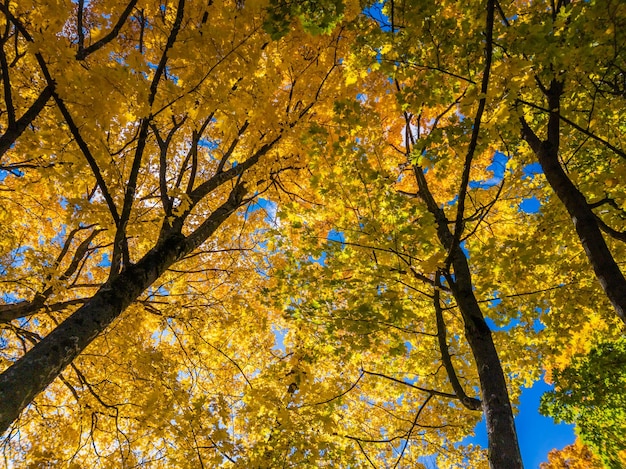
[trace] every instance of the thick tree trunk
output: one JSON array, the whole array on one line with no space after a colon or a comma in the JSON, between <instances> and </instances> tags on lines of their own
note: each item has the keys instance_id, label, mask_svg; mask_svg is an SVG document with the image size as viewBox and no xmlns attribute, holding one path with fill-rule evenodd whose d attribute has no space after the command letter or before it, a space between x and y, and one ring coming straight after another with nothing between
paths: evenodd
<instances>
[{"instance_id":1,"label":"thick tree trunk","mask_svg":"<svg viewBox=\"0 0 626 469\"><path fill-rule=\"evenodd\" d=\"M541 148L537 155L547 180L559 199L568 211L585 252L599 282L621 320L626 323L626 281L606 243L598 223L584 196L575 186L567 176L558 161L556 149L544 141Z\"/></svg>"},{"instance_id":2,"label":"thick tree trunk","mask_svg":"<svg viewBox=\"0 0 626 469\"><path fill-rule=\"evenodd\" d=\"M190 252L215 232L218 227L241 205L243 194L241 190L235 189L227 201L210 215L200 228L187 238L179 233L165 237L137 263L130 266L108 283L102 286L94 296L8 369L0 375L0 434L5 432L26 406L41 392L101 333L134 301L174 263Z\"/></svg>"},{"instance_id":3,"label":"thick tree trunk","mask_svg":"<svg viewBox=\"0 0 626 469\"><path fill-rule=\"evenodd\" d=\"M563 169L558 159L560 140L560 126L559 105L563 87L562 83L554 80L546 93L550 110L547 140L541 141L523 119L522 122L522 136L529 144L536 155L548 182L561 202L565 207L573 221L577 234L599 282L621 320L626 323L626 280L608 247L604 238L597 220L584 195L576 188Z\"/></svg>"},{"instance_id":4,"label":"thick tree trunk","mask_svg":"<svg viewBox=\"0 0 626 469\"><path fill-rule=\"evenodd\" d=\"M486 424L489 446L488 456L490 469L522 469L523 465L519 448L516 430L505 378L496 348L493 341L491 331L486 323L479 305L473 292L471 277L466 257L458 247L453 257L454 279L451 283L451 288L464 321L465 334L475 359L480 382L482 406Z\"/></svg>"}]
</instances>

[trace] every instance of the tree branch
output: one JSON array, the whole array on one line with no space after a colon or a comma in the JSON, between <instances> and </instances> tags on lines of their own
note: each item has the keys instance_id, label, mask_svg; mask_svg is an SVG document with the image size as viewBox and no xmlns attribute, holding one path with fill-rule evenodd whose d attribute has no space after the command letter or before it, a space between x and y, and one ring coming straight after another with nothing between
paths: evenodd
<instances>
[{"instance_id":1,"label":"tree branch","mask_svg":"<svg viewBox=\"0 0 626 469\"><path fill-rule=\"evenodd\" d=\"M478 143L479 136L482 118L486 105L486 95L488 90L492 59L493 51L493 30L494 22L495 0L489 0L487 3L487 13L485 33L485 61L483 75L481 85L481 96L473 123L471 138L465 158L460 188L458 195L458 200L457 213L454 225L453 237L451 241L451 245L447 247L448 253L445 264L448 268L452 262L453 251L459 249L459 245L464 227L464 218L465 200L470 178L471 166Z\"/></svg>"},{"instance_id":2,"label":"tree branch","mask_svg":"<svg viewBox=\"0 0 626 469\"><path fill-rule=\"evenodd\" d=\"M456 374L449 351L447 343L447 333L440 301L440 272L436 273L433 303L435 309L438 341L443 363L454 392L462 404L470 410L481 410L482 403L479 399L471 398L466 394Z\"/></svg>"},{"instance_id":3,"label":"tree branch","mask_svg":"<svg viewBox=\"0 0 626 469\"><path fill-rule=\"evenodd\" d=\"M79 1L79 15L80 19L78 20L79 32L79 38L78 51L75 57L79 60L84 60L87 56L101 48L115 38L116 38L128 17L137 3L137 0L130 0L127 6L120 16L117 22L110 32L99 40L85 48L83 47L84 43L84 35L81 41L82 23L82 10L83 0Z\"/></svg>"}]
</instances>

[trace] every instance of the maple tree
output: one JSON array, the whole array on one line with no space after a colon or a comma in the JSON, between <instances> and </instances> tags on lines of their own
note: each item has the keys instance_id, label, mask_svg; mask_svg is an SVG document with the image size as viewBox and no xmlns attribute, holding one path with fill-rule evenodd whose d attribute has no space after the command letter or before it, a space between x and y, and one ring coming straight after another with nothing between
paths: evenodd
<instances>
[{"instance_id":1,"label":"maple tree","mask_svg":"<svg viewBox=\"0 0 626 469\"><path fill-rule=\"evenodd\" d=\"M553 450L548 454L548 462L540 464L540 469L603 469L601 463L585 445L576 439L575 443L567 446L561 450Z\"/></svg>"},{"instance_id":2,"label":"maple tree","mask_svg":"<svg viewBox=\"0 0 626 469\"><path fill-rule=\"evenodd\" d=\"M544 369L555 382L598 342L618 338L624 317L624 278L618 264L624 255L624 87L625 7L619 2L553 2L497 1L385 2L383 6L333 0L271 1L70 0L47 4L25 1L0 3L2 95L0 146L3 292L0 392L5 458L18 466L134 467L424 466L422 456L436 454L440 467L522 467L512 412L522 385L536 381ZM461 444L484 414L488 429L489 451ZM536 214L522 209L531 196L542 203ZM578 369L562 389L574 390Z\"/></svg>"},{"instance_id":3,"label":"maple tree","mask_svg":"<svg viewBox=\"0 0 626 469\"><path fill-rule=\"evenodd\" d=\"M626 340L622 337L615 342L600 342L587 355L575 355L569 365L562 370L558 370L554 373L553 378L556 389L543 396L541 406L542 412L554 416L558 420L576 424L577 431L583 441L598 454L607 467L616 468L622 467L626 461L626 448L624 444L626 409L624 405L623 386L626 376L626 357L625 350Z\"/></svg>"},{"instance_id":4,"label":"maple tree","mask_svg":"<svg viewBox=\"0 0 626 469\"><path fill-rule=\"evenodd\" d=\"M298 319L335 337L361 344L360 334L384 335L390 358L405 344L403 360L379 358L375 374L364 368L361 373L383 377L412 389L421 382L426 401L446 389L448 399L470 403L447 352L444 310L462 322L450 327L455 337L463 335L470 348L461 360L456 342L456 360L476 365L478 376L462 372L466 385L483 393L492 468L521 466L507 388L515 395L521 382L535 380L539 369L530 362L533 353L540 353L548 370L565 366L581 345L586 349L603 334L614 337L621 330L604 306L609 300L622 322L624 282L616 260L624 256L620 243L609 246L600 230L619 241L623 235L623 187L611 179L624 168L620 148L591 129L590 122L614 122L615 141L619 141L619 89L624 39L618 31L624 13L620 6L562 2L486 2L486 18L471 11L484 11L483 1L470 6L451 3L399 5L389 1L385 6L387 32L376 23L347 61L347 81L358 84L355 92L338 106L340 118L333 128L320 129L313 145L323 147L313 168L313 197L283 212L301 234L283 234L288 239L310 238L309 247L293 253L293 273L284 280L287 285L302 277L295 291L288 288L287 303ZM364 445L387 445L395 439L423 446L423 435L412 437L423 405L412 404L416 420L405 417L392 432L386 422L384 435L370 429L359 441ZM610 192L598 202L589 203L572 181L580 164L590 179L577 181L596 198L603 188L597 179L607 179ZM499 375L501 367L495 347L482 347L493 339L484 315L510 330L495 337L507 376ZM542 201L541 214L524 214L517 204L533 194ZM319 232L340 233L341 253L324 244ZM304 271L302 265L324 254L324 272ZM490 178L495 153L507 166L502 177ZM424 335L439 342L439 350L423 356ZM588 121L586 127L570 119L556 100L572 105L567 110ZM601 27L580 38L580 32L591 15ZM526 167L538 160L543 174L529 178ZM595 284L585 259L579 257L581 246L600 284ZM602 206L613 227L592 211ZM545 141L534 133L533 128L547 128ZM320 292L331 289L333 297L319 301ZM575 232L566 223L566 213L575 221ZM584 317L572 317L572 308L584 311ZM529 239L541 239L541 253ZM608 160L595 164L587 154ZM326 279L310 285L316 275ZM549 100L547 109L535 103Z\"/></svg>"},{"instance_id":5,"label":"maple tree","mask_svg":"<svg viewBox=\"0 0 626 469\"><path fill-rule=\"evenodd\" d=\"M260 2L132 2L62 2L42 5L32 2L2 3L3 125L3 210L6 235L3 246L3 372L0 378L2 429L6 429L39 392L46 390L12 428L4 453L26 465L41 463L90 465L90 457L115 465L178 460L177 466L232 458L231 436L249 433L263 440L264 428L256 434L231 427L228 415L241 405L230 387L252 386L246 375L271 366L274 338L269 318L258 318L260 330L248 337L241 323L251 323L255 302L242 299L241 292L256 291L261 285L262 257L258 252L264 215L261 210L245 209L259 194L279 187L283 178L303 165L297 134L314 113L322 117L332 100L339 54L339 34L314 38L296 30L280 42L272 42L263 29L266 5ZM202 430L190 447L188 438L200 428L180 428L172 422L195 413L211 431ZM169 455L167 441L175 440L174 431L185 435ZM196 395L196 390L217 378L226 380ZM206 409L218 407L208 422L203 420ZM242 345L236 352L227 351L232 340ZM56 413L56 423L48 433L43 430ZM128 323L114 322L124 310ZM241 418L261 426L262 418ZM196 363L211 360L201 371ZM37 438L37 449L25 450ZM257 348L264 357L248 355Z\"/></svg>"}]
</instances>

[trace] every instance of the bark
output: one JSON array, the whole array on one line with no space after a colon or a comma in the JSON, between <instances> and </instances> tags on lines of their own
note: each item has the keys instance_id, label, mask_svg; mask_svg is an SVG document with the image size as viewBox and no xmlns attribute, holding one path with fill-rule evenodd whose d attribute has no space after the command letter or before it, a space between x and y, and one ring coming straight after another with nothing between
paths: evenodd
<instances>
[{"instance_id":1,"label":"bark","mask_svg":"<svg viewBox=\"0 0 626 469\"><path fill-rule=\"evenodd\" d=\"M439 293L440 283L437 277L436 282L436 286L434 294L434 304L436 316L437 332L437 336L440 350L442 357L442 361L455 394L463 405L470 410L481 410L482 404L480 400L468 396L465 392L459 380L453 365L452 360L447 343L447 332L440 301L440 295ZM439 272L435 275L440 276Z\"/></svg>"},{"instance_id":2,"label":"bark","mask_svg":"<svg viewBox=\"0 0 626 469\"><path fill-rule=\"evenodd\" d=\"M201 236L205 241L241 204L245 191L242 186L237 186L228 200L210 215L202 226L202 231L194 233L187 238L179 233L173 233L165 237L137 263L129 266L111 281L103 285L94 296L8 369L0 375L0 433L4 433L17 418L23 409L41 392L101 333L134 301L173 264L197 247Z\"/></svg>"},{"instance_id":3,"label":"bark","mask_svg":"<svg viewBox=\"0 0 626 469\"><path fill-rule=\"evenodd\" d=\"M6 153L24 131L35 119L43 109L52 95L52 87L46 86L35 101L27 111L16 121L15 126L9 127L6 131L0 138L0 157Z\"/></svg>"},{"instance_id":4,"label":"bark","mask_svg":"<svg viewBox=\"0 0 626 469\"><path fill-rule=\"evenodd\" d=\"M549 105L550 113L548 124L547 140L541 141L526 122L522 119L522 136L530 146L536 155L548 182L568 212L574 224L575 229L589 261L600 284L622 322L626 323L626 280L608 247L602 234L600 225L585 197L576 187L566 174L561 165L558 158L560 139L560 126L559 104L563 89L563 85L554 79L546 93Z\"/></svg>"},{"instance_id":5,"label":"bark","mask_svg":"<svg viewBox=\"0 0 626 469\"><path fill-rule=\"evenodd\" d=\"M454 270L454 279L449 279L452 291L462 315L464 322L465 334L475 359L480 382L482 407L486 423L489 444L488 457L490 469L519 469L523 467L514 420L505 378L496 348L492 336L473 291L470 271L466 257L459 248L454 247L455 252L452 258Z\"/></svg>"}]
</instances>

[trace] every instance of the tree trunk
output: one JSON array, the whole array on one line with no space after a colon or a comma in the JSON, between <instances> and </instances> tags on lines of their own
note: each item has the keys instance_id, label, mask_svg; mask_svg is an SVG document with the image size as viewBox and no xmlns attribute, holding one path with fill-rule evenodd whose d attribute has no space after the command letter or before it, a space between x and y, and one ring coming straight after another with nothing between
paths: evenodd
<instances>
[{"instance_id":1,"label":"tree trunk","mask_svg":"<svg viewBox=\"0 0 626 469\"><path fill-rule=\"evenodd\" d=\"M547 140L542 142L522 118L522 136L529 144L536 155L548 182L561 202L565 207L573 221L577 234L599 282L621 320L626 324L626 280L611 253L604 238L597 220L592 210L584 196L571 181L563 169L558 159L560 140L560 124L559 107L563 84L554 79L546 92L550 111Z\"/></svg>"},{"instance_id":2,"label":"tree trunk","mask_svg":"<svg viewBox=\"0 0 626 469\"><path fill-rule=\"evenodd\" d=\"M41 392L100 334L134 301L173 264L194 249L202 241L208 239L217 229L241 204L243 192L236 188L226 202L212 213L198 230L187 238L178 232L165 237L136 264L131 265L110 281L102 286L90 300L76 311L9 368L0 375L0 434L5 432L18 417L22 410ZM198 238L198 233L202 234L202 240Z\"/></svg>"},{"instance_id":3,"label":"tree trunk","mask_svg":"<svg viewBox=\"0 0 626 469\"><path fill-rule=\"evenodd\" d=\"M471 276L466 257L459 248L455 248L456 252L453 256L454 278L450 285L464 321L465 334L475 359L480 382L482 407L486 423L489 444L488 457L490 469L522 469L523 465L519 448L516 430L505 378L496 348L493 341L491 331L486 323L479 305L473 292Z\"/></svg>"}]
</instances>

